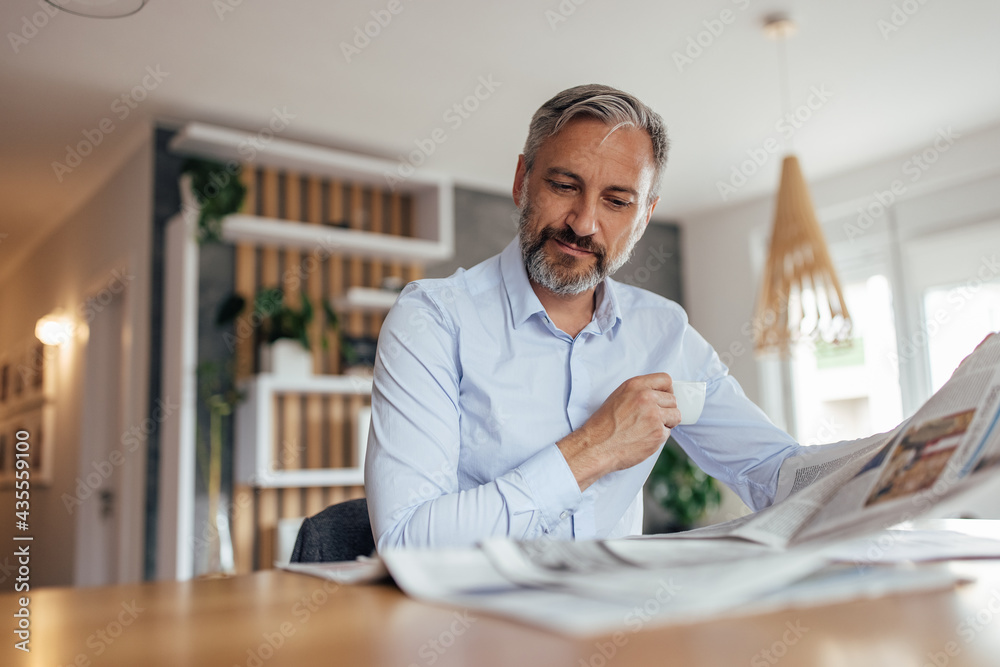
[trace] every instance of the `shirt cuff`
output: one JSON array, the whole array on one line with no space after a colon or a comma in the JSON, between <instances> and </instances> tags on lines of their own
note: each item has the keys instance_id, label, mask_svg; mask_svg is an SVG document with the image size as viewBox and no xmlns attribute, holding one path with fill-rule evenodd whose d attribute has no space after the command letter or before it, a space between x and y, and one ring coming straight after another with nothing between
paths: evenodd
<instances>
[{"instance_id":1,"label":"shirt cuff","mask_svg":"<svg viewBox=\"0 0 1000 667\"><path fill-rule=\"evenodd\" d=\"M557 525L570 519L580 507L583 496L578 483L561 451L553 444L546 447L520 465L518 469L537 505L545 532L554 529Z\"/></svg>"}]
</instances>

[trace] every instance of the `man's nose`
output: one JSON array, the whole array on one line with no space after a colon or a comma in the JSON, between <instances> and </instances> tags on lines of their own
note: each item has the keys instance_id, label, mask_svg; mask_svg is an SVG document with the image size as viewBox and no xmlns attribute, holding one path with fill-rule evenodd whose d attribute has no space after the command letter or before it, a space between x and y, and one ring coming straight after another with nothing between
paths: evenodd
<instances>
[{"instance_id":1,"label":"man's nose","mask_svg":"<svg viewBox=\"0 0 1000 667\"><path fill-rule=\"evenodd\" d=\"M573 209L568 217L567 223L577 236L590 236L596 233L598 226L598 201L591 201L584 197L580 197L577 201Z\"/></svg>"}]
</instances>

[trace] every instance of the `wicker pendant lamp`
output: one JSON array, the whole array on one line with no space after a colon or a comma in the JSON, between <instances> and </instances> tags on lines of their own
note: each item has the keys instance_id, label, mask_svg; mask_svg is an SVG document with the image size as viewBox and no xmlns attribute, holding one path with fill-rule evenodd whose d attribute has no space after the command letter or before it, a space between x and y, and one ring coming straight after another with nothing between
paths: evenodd
<instances>
[{"instance_id":1,"label":"wicker pendant lamp","mask_svg":"<svg viewBox=\"0 0 1000 667\"><path fill-rule=\"evenodd\" d=\"M768 255L754 317L754 349L759 354L776 352L783 356L788 355L791 345L803 335L837 343L847 340L850 335L851 323L842 291L797 158L790 154L784 158ZM785 38L794 31L794 24L785 17L772 17L765 24L765 32L782 46ZM787 72L783 70L783 88L787 92ZM782 56L781 70L787 67Z\"/></svg>"}]
</instances>

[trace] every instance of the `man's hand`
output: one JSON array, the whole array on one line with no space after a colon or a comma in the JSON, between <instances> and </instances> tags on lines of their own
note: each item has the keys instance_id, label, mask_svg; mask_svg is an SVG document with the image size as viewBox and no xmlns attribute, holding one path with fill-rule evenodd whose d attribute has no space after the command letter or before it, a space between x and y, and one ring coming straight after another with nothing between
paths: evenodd
<instances>
[{"instance_id":1,"label":"man's hand","mask_svg":"<svg viewBox=\"0 0 1000 667\"><path fill-rule=\"evenodd\" d=\"M672 378L666 373L654 373L629 379L617 388L583 426L556 443L568 463L582 491L607 473L631 467L650 457L669 436L670 430L682 420L672 389Z\"/></svg>"}]
</instances>

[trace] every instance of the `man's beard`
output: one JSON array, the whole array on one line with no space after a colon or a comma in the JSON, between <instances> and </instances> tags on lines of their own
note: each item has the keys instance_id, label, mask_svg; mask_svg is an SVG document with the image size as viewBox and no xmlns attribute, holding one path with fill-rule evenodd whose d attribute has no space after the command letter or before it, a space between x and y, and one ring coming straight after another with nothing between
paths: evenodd
<instances>
[{"instance_id":1,"label":"man's beard","mask_svg":"<svg viewBox=\"0 0 1000 667\"><path fill-rule=\"evenodd\" d=\"M592 289L623 266L631 257L644 228L642 224L636 224L622 250L617 256L609 258L607 248L597 243L589 236L579 236L569 227L544 227L536 233L530 231L532 209L525 187L522 191L522 206L518 224L521 252L529 278L536 283L558 295L576 295ZM590 268L582 272L574 270L578 262L585 261L586 257L577 258L562 253L554 259L546 256L545 245L552 239L593 253L594 261Z\"/></svg>"}]
</instances>

